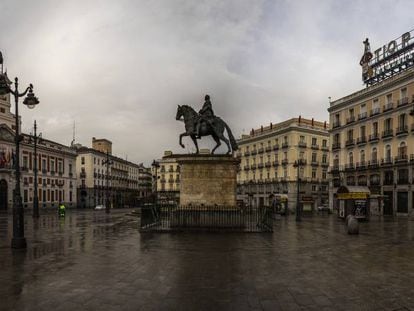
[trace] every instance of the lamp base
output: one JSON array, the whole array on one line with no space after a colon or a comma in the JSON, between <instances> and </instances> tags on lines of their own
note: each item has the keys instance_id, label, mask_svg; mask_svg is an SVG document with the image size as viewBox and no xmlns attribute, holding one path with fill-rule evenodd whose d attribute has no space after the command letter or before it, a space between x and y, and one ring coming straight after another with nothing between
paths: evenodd
<instances>
[{"instance_id":1,"label":"lamp base","mask_svg":"<svg viewBox=\"0 0 414 311\"><path fill-rule=\"evenodd\" d=\"M13 239L12 237L11 247L15 249L25 249L27 247L26 238L22 237L14 237Z\"/></svg>"}]
</instances>

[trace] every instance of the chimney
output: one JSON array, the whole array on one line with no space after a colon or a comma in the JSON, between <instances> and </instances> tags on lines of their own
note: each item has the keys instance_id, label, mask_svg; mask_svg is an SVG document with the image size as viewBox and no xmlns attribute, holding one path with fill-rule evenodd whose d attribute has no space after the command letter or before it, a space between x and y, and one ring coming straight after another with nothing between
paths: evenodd
<instances>
[{"instance_id":1,"label":"chimney","mask_svg":"<svg viewBox=\"0 0 414 311\"><path fill-rule=\"evenodd\" d=\"M314 126L314 118L312 118L312 126Z\"/></svg>"},{"instance_id":2,"label":"chimney","mask_svg":"<svg viewBox=\"0 0 414 311\"><path fill-rule=\"evenodd\" d=\"M274 128L273 127L272 121L270 124L270 129Z\"/></svg>"},{"instance_id":3,"label":"chimney","mask_svg":"<svg viewBox=\"0 0 414 311\"><path fill-rule=\"evenodd\" d=\"M301 115L299 115L298 122L300 125L301 121Z\"/></svg>"},{"instance_id":4,"label":"chimney","mask_svg":"<svg viewBox=\"0 0 414 311\"><path fill-rule=\"evenodd\" d=\"M327 122L325 120L324 124L324 128L325 130L327 126Z\"/></svg>"},{"instance_id":5,"label":"chimney","mask_svg":"<svg viewBox=\"0 0 414 311\"><path fill-rule=\"evenodd\" d=\"M261 125L261 134L263 131L263 125Z\"/></svg>"}]
</instances>

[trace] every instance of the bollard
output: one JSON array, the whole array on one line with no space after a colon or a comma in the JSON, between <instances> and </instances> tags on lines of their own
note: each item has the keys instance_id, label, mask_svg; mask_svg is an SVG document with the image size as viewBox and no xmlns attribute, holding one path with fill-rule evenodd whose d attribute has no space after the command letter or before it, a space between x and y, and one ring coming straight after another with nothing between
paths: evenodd
<instances>
[{"instance_id":1,"label":"bollard","mask_svg":"<svg viewBox=\"0 0 414 311\"><path fill-rule=\"evenodd\" d=\"M346 220L347 222L346 226L347 228L347 233L351 235L358 234L359 234L359 225L358 221L354 216L350 215L349 214Z\"/></svg>"}]
</instances>

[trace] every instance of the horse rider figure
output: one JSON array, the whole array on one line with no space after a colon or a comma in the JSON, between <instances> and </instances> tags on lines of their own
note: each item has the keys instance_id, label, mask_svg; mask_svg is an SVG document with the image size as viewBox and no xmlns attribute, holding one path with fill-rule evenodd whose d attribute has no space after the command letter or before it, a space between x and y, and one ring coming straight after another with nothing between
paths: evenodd
<instances>
[{"instance_id":1,"label":"horse rider figure","mask_svg":"<svg viewBox=\"0 0 414 311\"><path fill-rule=\"evenodd\" d=\"M211 127L214 131L213 121L215 117L215 115L213 111L212 106L209 95L205 95L205 101L202 108L199 112L199 119L197 123L196 132L196 134L197 138L201 138L200 133L202 122L204 122L211 126Z\"/></svg>"}]
</instances>

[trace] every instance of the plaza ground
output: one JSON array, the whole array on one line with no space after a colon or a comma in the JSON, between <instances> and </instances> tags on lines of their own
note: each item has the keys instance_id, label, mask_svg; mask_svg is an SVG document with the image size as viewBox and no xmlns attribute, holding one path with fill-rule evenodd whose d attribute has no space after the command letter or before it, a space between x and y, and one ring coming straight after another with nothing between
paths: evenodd
<instances>
[{"instance_id":1,"label":"plaza ground","mask_svg":"<svg viewBox=\"0 0 414 311\"><path fill-rule=\"evenodd\" d=\"M139 218L131 214L131 210L113 210L109 216L102 211L86 211L72 210L61 220L54 214L43 215L35 223L30 216L26 215L26 235L29 248L25 251L10 250L12 220L10 215L0 215L0 310L409 310L414 309L414 222L404 218L372 218L370 222L361 223L359 236L347 236L342 222L333 215L304 218L300 224L292 217L275 220L273 233L228 233L184 233L140 234L138 230Z\"/></svg>"}]
</instances>

